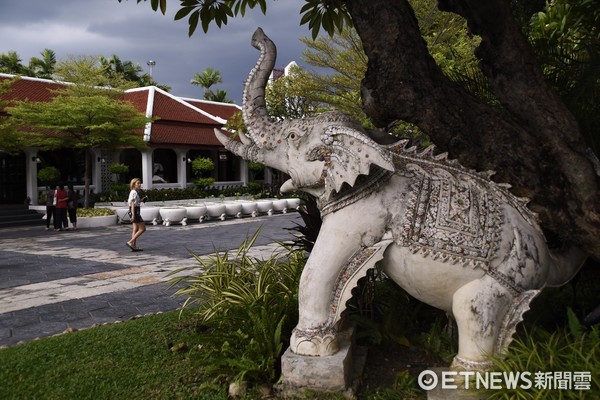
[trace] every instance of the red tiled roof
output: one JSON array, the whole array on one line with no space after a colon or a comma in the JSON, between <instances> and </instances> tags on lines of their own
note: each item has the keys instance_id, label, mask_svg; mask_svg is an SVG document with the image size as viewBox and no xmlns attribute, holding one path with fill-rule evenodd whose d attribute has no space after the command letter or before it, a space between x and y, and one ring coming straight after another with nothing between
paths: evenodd
<instances>
[{"instance_id":1,"label":"red tiled roof","mask_svg":"<svg viewBox=\"0 0 600 400\"><path fill-rule=\"evenodd\" d=\"M183 100L154 87L131 89L123 95L124 100L130 101L141 113L146 113L151 91L154 91L152 114L157 120L152 123L150 143L192 145L222 146L215 136L213 129L217 127L222 127L223 123L217 118L227 119L240 108L236 105L212 102ZM50 90L59 89L65 85L48 80L23 77L14 83L10 92L0 96L0 99L9 100L51 101L54 95ZM0 80L10 79L10 76L0 76ZM212 114L218 119L211 118Z\"/></svg>"},{"instance_id":2,"label":"red tiled roof","mask_svg":"<svg viewBox=\"0 0 600 400\"><path fill-rule=\"evenodd\" d=\"M124 100L131 102L135 106L137 110L145 114L146 113L148 98L148 91L135 91L133 92L126 92L124 95Z\"/></svg>"},{"instance_id":3,"label":"red tiled roof","mask_svg":"<svg viewBox=\"0 0 600 400\"><path fill-rule=\"evenodd\" d=\"M191 104L196 107L208 112L208 113L226 120L229 120L234 113L242 109L237 105L228 103L222 103L193 99L183 98L183 100Z\"/></svg>"},{"instance_id":4,"label":"red tiled roof","mask_svg":"<svg viewBox=\"0 0 600 400\"><path fill-rule=\"evenodd\" d=\"M206 116L183 103L156 90L154 97L153 115L162 119L177 121L181 121L205 124L218 125L222 125L219 122Z\"/></svg>"},{"instance_id":5,"label":"red tiled roof","mask_svg":"<svg viewBox=\"0 0 600 400\"><path fill-rule=\"evenodd\" d=\"M40 102L49 102L56 96L50 91L54 90L58 90L66 86L52 81L29 78L22 78L17 80L13 83L10 92L0 95L0 99L5 100L26 100ZM11 77L0 76L0 81L9 80Z\"/></svg>"},{"instance_id":6,"label":"red tiled roof","mask_svg":"<svg viewBox=\"0 0 600 400\"><path fill-rule=\"evenodd\" d=\"M151 143L162 144L182 144L197 145L222 146L214 134L214 127L205 126L201 127L192 125L168 124L163 124L157 122L152 125L151 138Z\"/></svg>"}]
</instances>

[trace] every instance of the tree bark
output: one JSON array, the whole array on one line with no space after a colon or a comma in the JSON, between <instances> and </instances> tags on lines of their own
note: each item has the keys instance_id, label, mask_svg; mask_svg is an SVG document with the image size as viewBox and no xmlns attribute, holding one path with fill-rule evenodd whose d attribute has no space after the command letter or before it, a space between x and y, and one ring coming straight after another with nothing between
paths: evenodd
<instances>
[{"instance_id":1,"label":"tree bark","mask_svg":"<svg viewBox=\"0 0 600 400\"><path fill-rule=\"evenodd\" d=\"M506 0L440 0L440 8L460 14L466 19L470 30L483 38L476 54L481 59L481 68L502 106L491 106L448 79L435 64L420 33L417 20L407 0L348 0L347 5L368 57L368 70L362 84L363 107L378 126L384 127L398 120L414 123L427 134L440 149L470 168L497 171L494 180L512 184L514 195L530 198L529 207L539 215L542 226L565 241L574 243L600 260L600 181L594 158L581 136L576 120L558 96L545 81L529 44L517 25Z\"/></svg>"}]
</instances>

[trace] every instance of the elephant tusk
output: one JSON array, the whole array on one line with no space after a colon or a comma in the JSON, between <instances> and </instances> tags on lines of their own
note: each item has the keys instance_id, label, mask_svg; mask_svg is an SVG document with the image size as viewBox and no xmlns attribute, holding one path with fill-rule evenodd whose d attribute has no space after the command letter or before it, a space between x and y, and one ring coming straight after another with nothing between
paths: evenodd
<instances>
[{"instance_id":1,"label":"elephant tusk","mask_svg":"<svg viewBox=\"0 0 600 400\"><path fill-rule=\"evenodd\" d=\"M241 142L245 145L249 145L253 144L253 139L242 132L240 131L238 132Z\"/></svg>"},{"instance_id":2,"label":"elephant tusk","mask_svg":"<svg viewBox=\"0 0 600 400\"><path fill-rule=\"evenodd\" d=\"M226 135L219 129L215 127L214 131L217 138L224 146L228 150L246 160L264 164L264 154L258 146L254 144L247 145L243 143L241 143Z\"/></svg>"},{"instance_id":3,"label":"elephant tusk","mask_svg":"<svg viewBox=\"0 0 600 400\"><path fill-rule=\"evenodd\" d=\"M280 192L282 193L291 192L298 190L298 189L294 184L292 180L293 179L288 179L288 180L284 182L280 188Z\"/></svg>"},{"instance_id":4,"label":"elephant tusk","mask_svg":"<svg viewBox=\"0 0 600 400\"><path fill-rule=\"evenodd\" d=\"M220 129L216 128L214 128L214 132L216 137L222 145L223 144L229 151L231 146L232 148L234 144L237 144L237 142L228 136L223 133Z\"/></svg>"}]
</instances>

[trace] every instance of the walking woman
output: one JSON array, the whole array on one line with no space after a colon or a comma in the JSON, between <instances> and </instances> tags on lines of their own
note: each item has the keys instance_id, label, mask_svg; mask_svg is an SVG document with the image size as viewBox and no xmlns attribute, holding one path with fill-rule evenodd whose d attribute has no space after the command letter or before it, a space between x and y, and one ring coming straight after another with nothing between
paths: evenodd
<instances>
[{"instance_id":1,"label":"walking woman","mask_svg":"<svg viewBox=\"0 0 600 400\"><path fill-rule=\"evenodd\" d=\"M130 188L131 190L128 199L128 203L130 210L130 214L133 228L132 233L131 240L125 244L133 251L142 251L142 249L137 247L137 238L143 234L146 230L145 224L141 216L140 207L141 200L138 191L140 189L141 183L140 178L133 178L130 183Z\"/></svg>"}]
</instances>

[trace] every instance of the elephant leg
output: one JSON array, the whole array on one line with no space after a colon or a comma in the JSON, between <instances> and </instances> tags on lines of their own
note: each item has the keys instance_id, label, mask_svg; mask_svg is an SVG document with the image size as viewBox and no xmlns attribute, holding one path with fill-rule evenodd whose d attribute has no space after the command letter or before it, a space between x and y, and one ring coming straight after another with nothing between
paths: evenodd
<instances>
[{"instance_id":1,"label":"elephant leg","mask_svg":"<svg viewBox=\"0 0 600 400\"><path fill-rule=\"evenodd\" d=\"M330 319L337 277L341 269L360 246L360 238L349 234L338 227L331 229L323 225L318 238L325 237L337 239L325 241L318 239L305 266L301 277L299 289L299 322L293 332L290 344L291 349L294 353L303 355L320 356L331 355L338 351L337 333Z\"/></svg>"},{"instance_id":2,"label":"elephant leg","mask_svg":"<svg viewBox=\"0 0 600 400\"><path fill-rule=\"evenodd\" d=\"M504 317L511 307L513 298L509 291L488 275L470 282L458 289L453 296L452 310L458 327L459 335L459 349L457 355L452 363L451 368L458 370L485 370L490 368L491 364L487 358L493 355L497 340L502 328Z\"/></svg>"}]
</instances>

